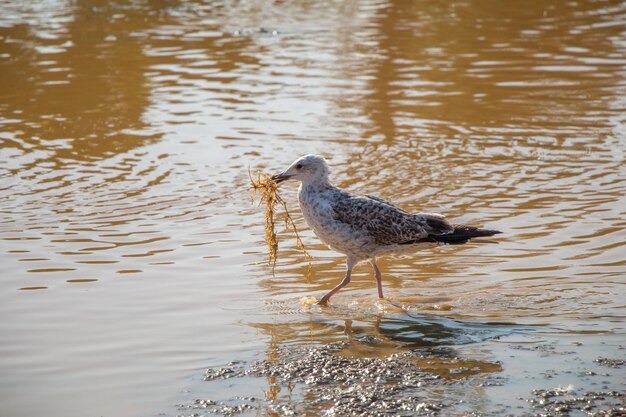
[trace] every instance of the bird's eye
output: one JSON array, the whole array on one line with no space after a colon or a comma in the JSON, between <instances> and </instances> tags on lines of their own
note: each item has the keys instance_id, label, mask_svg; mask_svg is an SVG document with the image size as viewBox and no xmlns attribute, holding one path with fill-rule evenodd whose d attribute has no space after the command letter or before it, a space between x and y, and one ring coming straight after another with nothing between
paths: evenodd
<instances>
[{"instance_id":1,"label":"bird's eye","mask_svg":"<svg viewBox=\"0 0 626 417\"><path fill-rule=\"evenodd\" d=\"M303 167L301 163L299 163L296 165L296 169L300 170Z\"/></svg>"}]
</instances>

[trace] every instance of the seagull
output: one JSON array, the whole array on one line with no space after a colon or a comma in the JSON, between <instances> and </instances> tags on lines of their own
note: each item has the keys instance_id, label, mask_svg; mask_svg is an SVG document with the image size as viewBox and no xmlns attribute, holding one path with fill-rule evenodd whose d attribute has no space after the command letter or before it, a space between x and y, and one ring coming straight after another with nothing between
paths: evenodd
<instances>
[{"instance_id":1,"label":"seagull","mask_svg":"<svg viewBox=\"0 0 626 417\"><path fill-rule=\"evenodd\" d=\"M491 236L502 232L495 230L489 230L467 225L452 225L442 214L426 213L410 213L383 199L368 195L355 195L333 186L329 180L329 166L322 156L309 154L299 158L291 164L287 170L271 177L277 184L290 179L300 181L298 199L305 221L319 239L331 249L346 255L346 274L342 281L319 300L318 305L326 305L331 297L349 283L354 266L361 262L369 261L373 267L377 284L379 298L383 300L382 275L375 260L384 255L408 253L416 250L443 244L463 244L476 237Z\"/></svg>"}]
</instances>

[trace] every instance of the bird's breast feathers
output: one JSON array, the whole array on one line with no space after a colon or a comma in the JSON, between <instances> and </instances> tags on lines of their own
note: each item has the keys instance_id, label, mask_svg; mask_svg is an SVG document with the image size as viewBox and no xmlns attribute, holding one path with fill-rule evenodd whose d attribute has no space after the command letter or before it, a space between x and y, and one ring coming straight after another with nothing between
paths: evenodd
<instances>
[{"instance_id":1,"label":"bird's breast feathers","mask_svg":"<svg viewBox=\"0 0 626 417\"><path fill-rule=\"evenodd\" d=\"M335 250L346 254L350 253L354 254L363 252L370 240L365 230L360 229L356 229L350 224L337 219L337 214L334 208L336 204L336 197L332 191L313 191L301 190L299 194L299 203L306 222L313 230L316 235L321 241Z\"/></svg>"}]
</instances>

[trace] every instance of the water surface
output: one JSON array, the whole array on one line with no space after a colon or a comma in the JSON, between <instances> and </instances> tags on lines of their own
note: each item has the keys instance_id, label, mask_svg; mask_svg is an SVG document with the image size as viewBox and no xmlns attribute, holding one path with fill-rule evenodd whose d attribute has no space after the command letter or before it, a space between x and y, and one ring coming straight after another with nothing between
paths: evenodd
<instances>
[{"instance_id":1,"label":"water surface","mask_svg":"<svg viewBox=\"0 0 626 417\"><path fill-rule=\"evenodd\" d=\"M495 403L505 390L525 395L538 385L603 383L592 378L522 378L517 371L535 363L532 373L540 375L552 366L569 373L581 366L521 355L510 359L509 345L492 341L503 334L513 342L565 345L582 342L578 358L623 357L625 280L626 6L610 1L507 2L474 0L444 4L435 1L259 2L123 2L50 0L36 3L6 2L0 5L0 376L2 415L174 415L197 394L223 399L232 394L226 384L202 382L204 368L266 357L278 346L327 343L367 335L388 341L392 351L422 344L428 338L443 346L472 341L458 351L477 360L505 360L500 371L510 382L467 401L470 411L498 413ZM336 185L393 200L409 211L439 211L453 220L502 229L496 243L438 248L410 256L380 260L386 294L401 310L377 303L374 279L368 265L359 266L349 287L333 297L333 308L322 310L302 305L300 297L321 295L341 280L345 259L321 245L303 223L296 206L295 183L281 187L315 259L309 266L287 231L281 234L279 262L273 271L266 263L262 211L249 197L248 168L281 171L299 155L320 152L330 160ZM472 339L473 327L507 322L506 331ZM270 390L272 383L257 381L243 387L244 396ZM615 376L605 378L609 389L624 390L624 381Z\"/></svg>"}]
</instances>

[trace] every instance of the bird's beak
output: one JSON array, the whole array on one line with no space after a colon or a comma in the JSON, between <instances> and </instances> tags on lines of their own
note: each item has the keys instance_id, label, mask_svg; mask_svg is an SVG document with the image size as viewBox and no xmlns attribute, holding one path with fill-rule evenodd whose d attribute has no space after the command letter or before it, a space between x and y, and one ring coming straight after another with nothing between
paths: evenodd
<instances>
[{"instance_id":1,"label":"bird's beak","mask_svg":"<svg viewBox=\"0 0 626 417\"><path fill-rule=\"evenodd\" d=\"M289 175L288 175L283 172L284 173L277 174L272 176L271 179L277 183L280 183L289 179L293 176Z\"/></svg>"}]
</instances>

